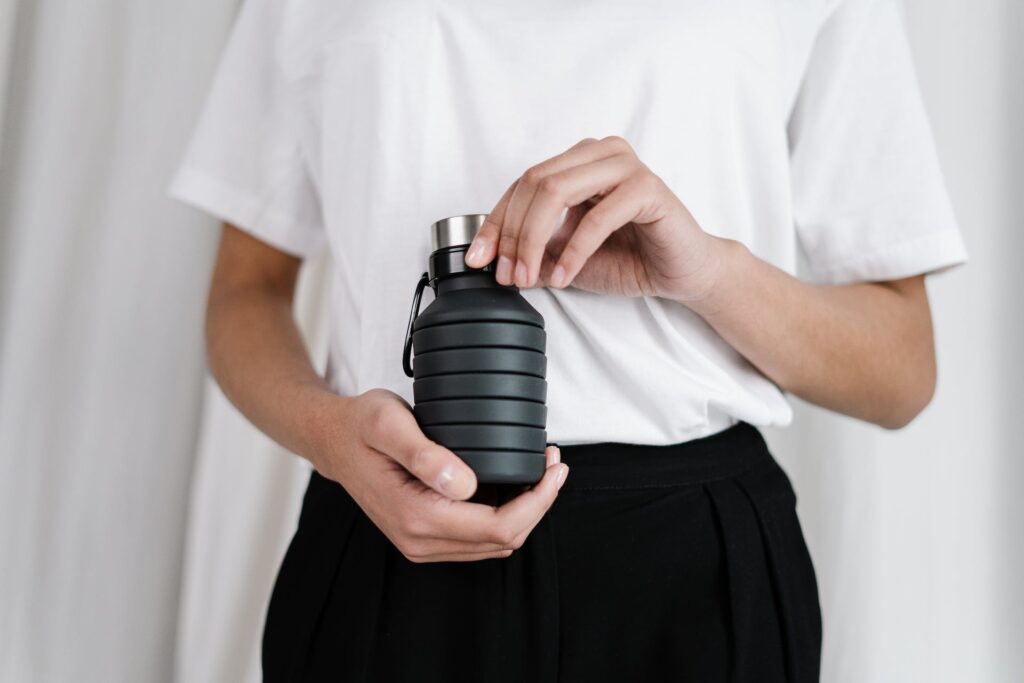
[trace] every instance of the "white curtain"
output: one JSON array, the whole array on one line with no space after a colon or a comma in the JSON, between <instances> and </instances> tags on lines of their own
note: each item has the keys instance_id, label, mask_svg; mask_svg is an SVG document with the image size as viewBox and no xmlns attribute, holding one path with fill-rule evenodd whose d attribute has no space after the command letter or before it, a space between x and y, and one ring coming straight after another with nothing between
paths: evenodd
<instances>
[{"instance_id":1,"label":"white curtain","mask_svg":"<svg viewBox=\"0 0 1024 683\"><path fill-rule=\"evenodd\" d=\"M294 529L311 468L303 460L286 451L255 429L235 410L213 382L209 381L196 469L193 480L177 646L175 680L182 682L260 681L259 651L263 620L276 573ZM327 355L326 294L326 257L304 267L297 293L297 319L304 332L310 352L322 368Z\"/></svg>"},{"instance_id":2,"label":"white curtain","mask_svg":"<svg viewBox=\"0 0 1024 683\"><path fill-rule=\"evenodd\" d=\"M7 682L62 681L144 682L170 680L173 667L188 497L202 405L203 369L200 320L216 234L214 221L165 199L164 189L204 96L236 3L228 0L0 0L0 353L0 680Z\"/></svg>"},{"instance_id":3,"label":"white curtain","mask_svg":"<svg viewBox=\"0 0 1024 683\"><path fill-rule=\"evenodd\" d=\"M202 305L216 231L214 222L164 199L163 190L192 123L237 3L233 0L93 0L3 0L0 17L0 681L258 681L258 642L268 591L292 530L307 469L250 428L203 376L201 351ZM800 405L794 427L768 435L774 450L793 478L819 579L825 618L824 681L1024 681L1024 503L1016 490L1024 481L1024 324L1021 216L1024 212L1024 3L1016 0L906 0L908 27L948 181L970 251L970 265L931 280L940 366L939 395L910 428L893 434ZM304 271L299 317L318 362L323 358L323 266Z\"/></svg>"}]
</instances>

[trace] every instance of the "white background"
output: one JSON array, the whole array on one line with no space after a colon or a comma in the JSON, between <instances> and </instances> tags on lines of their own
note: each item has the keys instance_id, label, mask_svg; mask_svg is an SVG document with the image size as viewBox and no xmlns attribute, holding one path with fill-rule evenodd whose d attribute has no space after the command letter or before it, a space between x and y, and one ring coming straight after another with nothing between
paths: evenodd
<instances>
[{"instance_id":1,"label":"white background","mask_svg":"<svg viewBox=\"0 0 1024 683\"><path fill-rule=\"evenodd\" d=\"M236 5L235 0L1 0L0 5L0 681L257 681L258 640L267 591L292 526L305 475L303 467L249 428L204 379L201 343L202 307L216 233L213 221L164 198L163 192L204 94ZM908 28L944 168L971 257L970 265L930 280L940 359L940 390L931 407L907 429L893 434L800 405L794 427L769 437L798 488L801 515L818 571L825 617L824 681L1024 681L1024 480L1024 230L1024 4L1016 0L906 0ZM319 319L321 272L304 273L301 318L317 354L324 347Z\"/></svg>"}]
</instances>

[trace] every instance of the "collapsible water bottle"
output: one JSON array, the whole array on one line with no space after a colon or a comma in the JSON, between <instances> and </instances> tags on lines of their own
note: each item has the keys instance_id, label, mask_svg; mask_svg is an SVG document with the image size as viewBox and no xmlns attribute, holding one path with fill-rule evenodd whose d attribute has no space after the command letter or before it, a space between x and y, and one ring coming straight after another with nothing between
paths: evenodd
<instances>
[{"instance_id":1,"label":"collapsible water bottle","mask_svg":"<svg viewBox=\"0 0 1024 683\"><path fill-rule=\"evenodd\" d=\"M432 253L415 291L403 352L404 373L413 378L414 414L425 436L457 453L475 472L479 482L531 484L540 480L545 470L546 422L546 337L543 317L527 302L514 285L502 286L495 279L493 262L482 269L471 268L464 263L465 251L485 220L486 213L445 218L431 225ZM434 292L434 300L419 313L422 292L428 284Z\"/></svg>"}]
</instances>

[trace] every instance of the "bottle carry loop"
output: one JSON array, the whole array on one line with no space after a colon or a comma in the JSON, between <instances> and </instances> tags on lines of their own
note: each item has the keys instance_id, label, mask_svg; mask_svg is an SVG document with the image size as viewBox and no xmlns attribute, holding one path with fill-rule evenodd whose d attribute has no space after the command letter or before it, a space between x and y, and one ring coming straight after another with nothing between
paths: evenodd
<instances>
[{"instance_id":1,"label":"bottle carry loop","mask_svg":"<svg viewBox=\"0 0 1024 683\"><path fill-rule=\"evenodd\" d=\"M411 378L415 375L411 363L412 341L413 325L419 313L423 291L429 283L430 278L427 272L424 272L418 282L415 290L406 332L405 337L403 353L403 368L406 375Z\"/></svg>"}]
</instances>

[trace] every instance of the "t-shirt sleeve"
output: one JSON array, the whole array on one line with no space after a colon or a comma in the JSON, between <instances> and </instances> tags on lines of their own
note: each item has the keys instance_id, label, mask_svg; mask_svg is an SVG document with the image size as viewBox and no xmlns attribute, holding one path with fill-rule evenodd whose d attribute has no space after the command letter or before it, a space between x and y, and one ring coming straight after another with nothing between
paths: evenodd
<instances>
[{"instance_id":1,"label":"t-shirt sleeve","mask_svg":"<svg viewBox=\"0 0 1024 683\"><path fill-rule=\"evenodd\" d=\"M169 187L169 194L240 228L282 251L301 257L309 257L322 247L325 241L320 198L312 177L304 144L309 138L308 120L303 116L301 92L283 75L277 56L284 1L276 0L247 0L243 5L222 56L212 86L183 159Z\"/></svg>"},{"instance_id":2,"label":"t-shirt sleeve","mask_svg":"<svg viewBox=\"0 0 1024 683\"><path fill-rule=\"evenodd\" d=\"M812 50L789 123L794 218L799 242L815 281L831 283L892 280L944 269L966 261L965 248L952 210L917 82L906 36L895 0L840 0L821 29Z\"/></svg>"}]
</instances>

